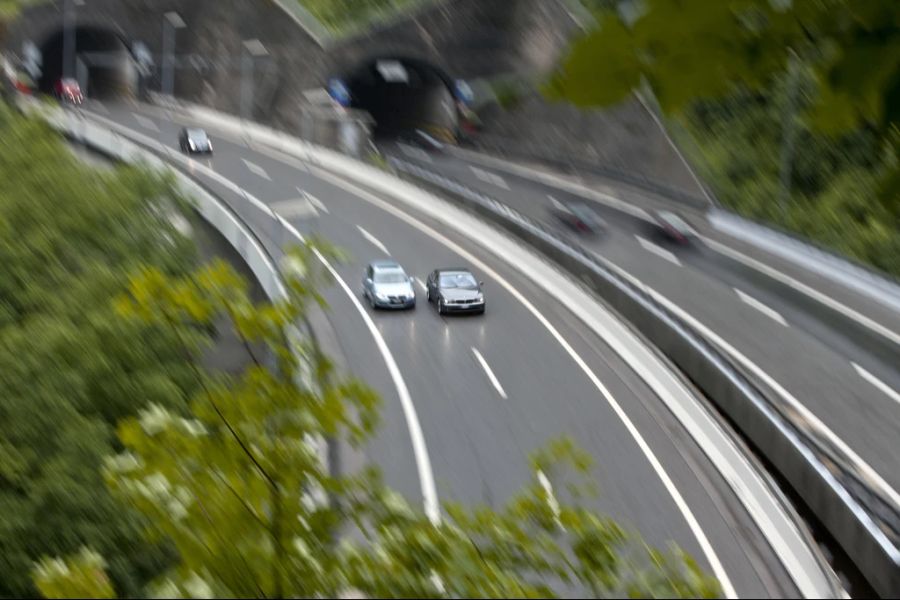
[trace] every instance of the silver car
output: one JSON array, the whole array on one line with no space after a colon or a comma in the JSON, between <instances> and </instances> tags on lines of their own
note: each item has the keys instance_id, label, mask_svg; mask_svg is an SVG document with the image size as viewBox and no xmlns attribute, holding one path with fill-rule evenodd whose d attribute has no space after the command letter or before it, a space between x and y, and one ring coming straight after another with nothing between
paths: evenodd
<instances>
[{"instance_id":1,"label":"silver car","mask_svg":"<svg viewBox=\"0 0 900 600\"><path fill-rule=\"evenodd\" d=\"M408 276L400 264L391 260L377 260L368 265L363 281L363 295L373 309L382 308L402 309L415 308L416 298L412 277Z\"/></svg>"}]
</instances>

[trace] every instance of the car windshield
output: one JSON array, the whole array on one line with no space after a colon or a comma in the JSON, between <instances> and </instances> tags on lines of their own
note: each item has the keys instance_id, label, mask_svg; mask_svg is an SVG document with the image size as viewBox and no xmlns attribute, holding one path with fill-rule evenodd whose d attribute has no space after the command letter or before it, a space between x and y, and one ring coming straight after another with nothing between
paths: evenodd
<instances>
[{"instance_id":1,"label":"car windshield","mask_svg":"<svg viewBox=\"0 0 900 600\"><path fill-rule=\"evenodd\" d=\"M205 131L196 129L191 129L193 130L188 130L188 135L190 139L196 142L204 142L208 139Z\"/></svg>"},{"instance_id":2,"label":"car windshield","mask_svg":"<svg viewBox=\"0 0 900 600\"><path fill-rule=\"evenodd\" d=\"M402 283L408 280L404 272L397 270L399 271L376 271L374 274L374 283Z\"/></svg>"},{"instance_id":3,"label":"car windshield","mask_svg":"<svg viewBox=\"0 0 900 600\"><path fill-rule=\"evenodd\" d=\"M457 272L455 273L441 273L439 284L441 288L476 289L479 285L471 273Z\"/></svg>"}]
</instances>

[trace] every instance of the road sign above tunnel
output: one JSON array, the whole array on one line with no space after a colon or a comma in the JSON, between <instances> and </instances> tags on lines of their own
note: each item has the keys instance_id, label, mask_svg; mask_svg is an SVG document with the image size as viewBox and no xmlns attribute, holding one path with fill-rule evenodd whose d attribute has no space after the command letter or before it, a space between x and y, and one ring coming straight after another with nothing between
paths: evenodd
<instances>
[{"instance_id":1,"label":"road sign above tunnel","mask_svg":"<svg viewBox=\"0 0 900 600\"><path fill-rule=\"evenodd\" d=\"M409 75L406 69L400 61L394 60L378 60L376 64L376 68L384 80L391 83L409 83Z\"/></svg>"}]
</instances>

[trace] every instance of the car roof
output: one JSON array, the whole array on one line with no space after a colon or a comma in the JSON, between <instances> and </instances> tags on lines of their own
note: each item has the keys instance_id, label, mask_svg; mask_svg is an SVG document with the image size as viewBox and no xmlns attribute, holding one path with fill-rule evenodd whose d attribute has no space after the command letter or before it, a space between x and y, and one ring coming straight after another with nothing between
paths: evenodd
<instances>
[{"instance_id":1,"label":"car roof","mask_svg":"<svg viewBox=\"0 0 900 600\"><path fill-rule=\"evenodd\" d=\"M455 273L461 273L472 274L471 270L467 268L441 268L437 269L438 274Z\"/></svg>"},{"instance_id":2,"label":"car roof","mask_svg":"<svg viewBox=\"0 0 900 600\"><path fill-rule=\"evenodd\" d=\"M386 259L380 259L371 262L370 265L371 267L376 269L383 270L397 269L402 270L401 265L397 262L392 260Z\"/></svg>"}]
</instances>

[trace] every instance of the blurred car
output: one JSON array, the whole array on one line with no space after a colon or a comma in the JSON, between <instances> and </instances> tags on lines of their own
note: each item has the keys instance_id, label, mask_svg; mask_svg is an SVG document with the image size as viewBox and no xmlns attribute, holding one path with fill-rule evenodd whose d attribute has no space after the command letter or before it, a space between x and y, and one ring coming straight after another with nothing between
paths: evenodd
<instances>
[{"instance_id":1,"label":"blurred car","mask_svg":"<svg viewBox=\"0 0 900 600\"><path fill-rule=\"evenodd\" d=\"M468 269L460 268L448 268L431 271L426 284L428 301L436 304L438 313L442 315L447 313L462 312L484 313L486 304L482 289L483 283L478 281Z\"/></svg>"},{"instance_id":2,"label":"blurred car","mask_svg":"<svg viewBox=\"0 0 900 600\"><path fill-rule=\"evenodd\" d=\"M396 136L395 141L401 144L423 150L430 153L435 152L440 152L444 150L444 144L432 135L420 129L401 132Z\"/></svg>"},{"instance_id":3,"label":"blurred car","mask_svg":"<svg viewBox=\"0 0 900 600\"><path fill-rule=\"evenodd\" d=\"M54 87L54 94L59 101L77 104L81 104L84 99L83 94L78 81L72 78L61 78L56 83Z\"/></svg>"},{"instance_id":4,"label":"blurred car","mask_svg":"<svg viewBox=\"0 0 900 600\"><path fill-rule=\"evenodd\" d=\"M596 213L590 206L582 203L572 203L564 204L554 200L554 206L551 210L557 219L570 228L581 233L591 234L598 233L606 229L606 222L600 217Z\"/></svg>"},{"instance_id":5,"label":"blurred car","mask_svg":"<svg viewBox=\"0 0 900 600\"><path fill-rule=\"evenodd\" d=\"M208 154L213 154L213 146L205 130L198 128L183 128L180 133L179 138L179 144L182 151L191 154L199 153Z\"/></svg>"},{"instance_id":6,"label":"blurred car","mask_svg":"<svg viewBox=\"0 0 900 600\"><path fill-rule=\"evenodd\" d=\"M688 244L695 235L694 230L679 216L669 211L661 211L654 214L654 225L657 234L673 242L680 244Z\"/></svg>"},{"instance_id":7,"label":"blurred car","mask_svg":"<svg viewBox=\"0 0 900 600\"><path fill-rule=\"evenodd\" d=\"M393 308L400 309L415 308L416 298L412 277L408 276L400 264L391 260L379 260L370 263L367 267L363 281L363 295L373 309L382 308Z\"/></svg>"}]
</instances>

